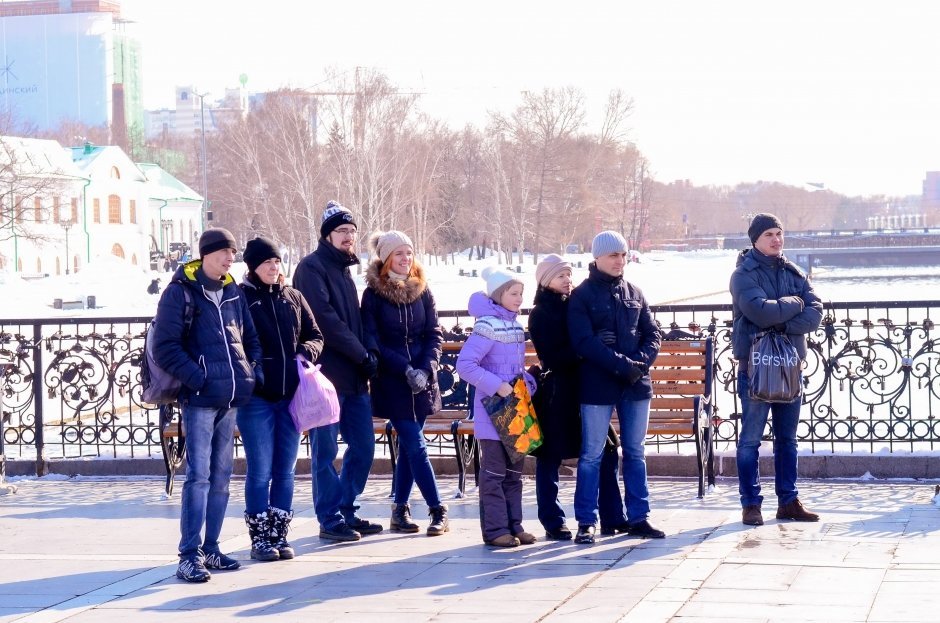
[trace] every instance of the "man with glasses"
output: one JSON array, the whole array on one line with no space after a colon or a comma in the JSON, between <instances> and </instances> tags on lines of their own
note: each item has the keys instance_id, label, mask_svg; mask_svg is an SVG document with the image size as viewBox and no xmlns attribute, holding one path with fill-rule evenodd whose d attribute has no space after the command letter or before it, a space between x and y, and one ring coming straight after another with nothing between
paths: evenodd
<instances>
[{"instance_id":1,"label":"man with glasses","mask_svg":"<svg viewBox=\"0 0 940 623\"><path fill-rule=\"evenodd\" d=\"M324 348L318 361L324 374L336 387L340 405L340 422L336 424L312 429L309 436L311 445L314 507L320 524L319 538L332 541L357 541L363 535L381 533L382 526L358 517L356 499L363 491L373 462L375 446L368 381L378 373L377 347L366 343L363 332L358 295L348 267L360 263L355 251L357 227L352 213L336 201L329 201L323 216L317 249L300 262L293 277L293 284L306 298L324 337ZM341 470L338 474L333 464L338 453L337 433L341 433L346 446Z\"/></svg>"}]
</instances>

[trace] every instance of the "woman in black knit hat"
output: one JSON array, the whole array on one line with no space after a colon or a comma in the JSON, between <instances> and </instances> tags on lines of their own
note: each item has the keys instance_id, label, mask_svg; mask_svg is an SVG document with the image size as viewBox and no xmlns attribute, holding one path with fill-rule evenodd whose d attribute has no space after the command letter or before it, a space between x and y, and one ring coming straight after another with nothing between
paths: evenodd
<instances>
[{"instance_id":1,"label":"woman in black knit hat","mask_svg":"<svg viewBox=\"0 0 940 623\"><path fill-rule=\"evenodd\" d=\"M246 456L247 468L245 486L246 509L245 517L252 543L251 558L264 561L294 558L294 551L285 538L293 515L292 506L295 467L300 439L287 408L300 382L294 355L301 355L311 362L317 361L323 346L323 338L307 303L299 291L284 284L279 248L272 240L259 237L247 242L243 257L248 269L241 284L263 349L263 382L257 383L249 403L237 411L237 422Z\"/></svg>"}]
</instances>

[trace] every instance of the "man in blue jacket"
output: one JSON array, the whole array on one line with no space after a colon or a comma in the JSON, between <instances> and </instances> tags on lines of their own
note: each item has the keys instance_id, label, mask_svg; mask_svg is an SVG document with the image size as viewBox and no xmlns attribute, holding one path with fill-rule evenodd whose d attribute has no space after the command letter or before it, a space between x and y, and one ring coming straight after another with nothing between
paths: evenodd
<instances>
[{"instance_id":1,"label":"man in blue jacket","mask_svg":"<svg viewBox=\"0 0 940 623\"><path fill-rule=\"evenodd\" d=\"M769 414L771 414L774 437L775 490L778 500L777 518L801 521L818 521L820 516L805 509L799 499L796 485L797 473L797 431L802 395L787 403L769 403L749 399L748 367L751 344L756 333L770 329L785 333L803 361L807 352L805 335L818 329L822 318L822 305L804 273L783 256L784 236L782 223L775 215L761 213L753 218L747 233L754 247L740 253L730 281L733 309L732 348L738 364L738 394L743 404L736 456L743 524L758 526L762 524L759 466L759 448Z\"/></svg>"},{"instance_id":2,"label":"man in blue jacket","mask_svg":"<svg viewBox=\"0 0 940 623\"><path fill-rule=\"evenodd\" d=\"M248 402L256 382L263 384L261 369L262 353L255 327L240 289L228 272L234 260L236 243L231 233L221 227L205 230L199 241L200 258L179 267L160 299L153 327L155 363L182 382L180 397L182 426L186 440L186 479L182 489L178 577L189 582L206 582L211 576L208 569L225 570L238 569L240 562L220 552L218 541L229 498L229 484L233 466L234 434L237 407Z\"/></svg>"},{"instance_id":3,"label":"man in blue jacket","mask_svg":"<svg viewBox=\"0 0 940 623\"><path fill-rule=\"evenodd\" d=\"M355 249L358 232L352 212L334 201L330 201L323 215L318 248L300 262L293 277L293 286L303 294L311 308L324 338L324 347L319 360L322 372L335 385L340 405L340 420L338 424L316 428L310 431L314 505L320 526L319 538L333 541L357 541L364 535L380 533L384 527L357 516L356 499L364 490L373 461L375 448L368 380L375 376L378 370L377 345L369 345L364 335L358 294L348 267L360 264ZM337 433L341 433L346 446L341 470L338 474L333 464L338 452Z\"/></svg>"},{"instance_id":4,"label":"man in blue jacket","mask_svg":"<svg viewBox=\"0 0 940 623\"><path fill-rule=\"evenodd\" d=\"M623 453L623 474L628 534L645 538L662 538L666 535L648 522L650 510L644 444L648 426L652 389L649 368L656 359L661 343L660 332L642 292L623 278L628 248L626 240L616 231L603 231L592 242L592 253L595 259L589 266L589 277L570 294L568 322L572 345L580 360L579 370L582 429L582 448L578 463L574 508L579 527L575 542L593 543L598 514L600 469L613 409L617 407Z\"/></svg>"}]
</instances>

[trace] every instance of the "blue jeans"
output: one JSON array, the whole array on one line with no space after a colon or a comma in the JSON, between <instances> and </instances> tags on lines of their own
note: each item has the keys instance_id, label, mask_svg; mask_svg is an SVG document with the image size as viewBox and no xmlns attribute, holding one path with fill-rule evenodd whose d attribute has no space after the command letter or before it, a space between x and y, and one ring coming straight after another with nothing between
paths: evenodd
<instances>
[{"instance_id":1,"label":"blue jeans","mask_svg":"<svg viewBox=\"0 0 940 623\"><path fill-rule=\"evenodd\" d=\"M759 449L769 413L772 417L775 489L779 505L784 505L799 497L796 485L797 473L797 432L802 396L789 403L769 403L750 400L748 396L748 377L746 373L738 372L738 394L742 404L741 426L739 431L736 457L739 482L739 490L742 506L761 505L763 498L760 494Z\"/></svg>"},{"instance_id":2,"label":"blue jeans","mask_svg":"<svg viewBox=\"0 0 940 623\"><path fill-rule=\"evenodd\" d=\"M179 555L181 559L194 559L206 553L219 551L219 538L229 498L229 484L233 468L234 430L236 419L236 409L196 407L183 405L181 418L185 437L186 479L182 488L181 506ZM204 525L205 537L201 537Z\"/></svg>"},{"instance_id":3,"label":"blue jeans","mask_svg":"<svg viewBox=\"0 0 940 623\"><path fill-rule=\"evenodd\" d=\"M442 505L432 466L428 456L423 431L426 416L421 416L418 421L406 420L392 420L392 424L398 436L399 457L395 467L396 472L395 477L396 487L394 500L396 504L407 504L414 484L417 485L429 508Z\"/></svg>"},{"instance_id":4,"label":"blue jeans","mask_svg":"<svg viewBox=\"0 0 940 623\"><path fill-rule=\"evenodd\" d=\"M555 530L566 524L566 516L559 499L559 470L563 459L555 457L545 458L539 456L536 460L535 478L536 482L536 496L539 521L546 530ZM619 481L619 457L615 449L605 448L600 465L599 501L598 502L601 526L618 526L626 522Z\"/></svg>"},{"instance_id":5,"label":"blue jeans","mask_svg":"<svg viewBox=\"0 0 940 623\"><path fill-rule=\"evenodd\" d=\"M322 527L332 529L344 522L352 521L359 507L355 503L358 496L364 490L373 461L375 448L371 406L369 393L356 394L339 394L340 418L339 423L312 429L309 434L312 454L313 498L316 515ZM341 434L347 448L344 454L341 470L338 474L333 464L338 452L337 433Z\"/></svg>"},{"instance_id":6,"label":"blue jeans","mask_svg":"<svg viewBox=\"0 0 940 623\"><path fill-rule=\"evenodd\" d=\"M257 396L252 396L247 405L239 407L236 419L245 451L247 467L245 486L246 511L253 515L264 512L269 507L292 511L295 469L301 435L296 430L288 409L289 399L272 402Z\"/></svg>"},{"instance_id":7,"label":"blue jeans","mask_svg":"<svg viewBox=\"0 0 940 623\"><path fill-rule=\"evenodd\" d=\"M648 426L650 399L638 401L622 400L616 405L581 405L582 433L582 450L579 459L574 504L576 519L579 525L595 525L598 520L598 501L601 477L600 473L608 429L614 407L618 410L623 458L623 475L627 523L634 524L646 520L650 511L644 445Z\"/></svg>"}]
</instances>

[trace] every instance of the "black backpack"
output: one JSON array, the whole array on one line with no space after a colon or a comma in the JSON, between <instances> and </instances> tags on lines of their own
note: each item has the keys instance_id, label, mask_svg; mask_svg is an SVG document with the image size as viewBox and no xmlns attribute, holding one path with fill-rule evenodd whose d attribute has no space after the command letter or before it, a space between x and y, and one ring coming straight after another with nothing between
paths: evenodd
<instances>
[{"instance_id":1,"label":"black backpack","mask_svg":"<svg viewBox=\"0 0 940 623\"><path fill-rule=\"evenodd\" d=\"M161 368L155 361L153 353L153 327L156 320L155 318L145 330L143 355L141 359L141 397L143 402L158 405L163 405L177 402L182 386L181 381ZM185 298L183 339L188 336L195 314L195 308L190 291L187 287L181 285Z\"/></svg>"}]
</instances>

